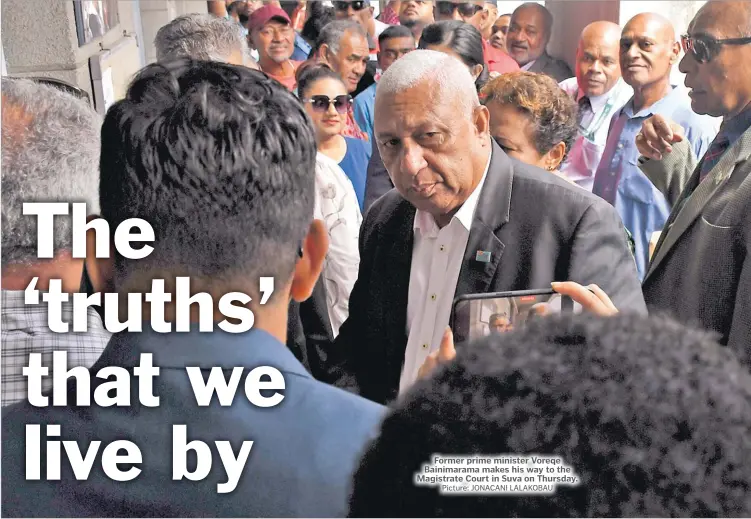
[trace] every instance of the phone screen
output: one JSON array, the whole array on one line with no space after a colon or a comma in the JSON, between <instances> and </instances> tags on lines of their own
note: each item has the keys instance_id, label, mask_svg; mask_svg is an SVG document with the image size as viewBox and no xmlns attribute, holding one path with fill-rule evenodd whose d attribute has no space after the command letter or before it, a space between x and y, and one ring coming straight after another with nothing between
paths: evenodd
<instances>
[{"instance_id":1,"label":"phone screen","mask_svg":"<svg viewBox=\"0 0 751 519\"><path fill-rule=\"evenodd\" d=\"M571 299L551 291L542 292L523 292L499 294L480 294L464 296L455 303L452 315L452 326L457 342L472 341L496 333L500 334L520 328L532 321L551 315L567 313L582 313L582 306Z\"/></svg>"}]
</instances>

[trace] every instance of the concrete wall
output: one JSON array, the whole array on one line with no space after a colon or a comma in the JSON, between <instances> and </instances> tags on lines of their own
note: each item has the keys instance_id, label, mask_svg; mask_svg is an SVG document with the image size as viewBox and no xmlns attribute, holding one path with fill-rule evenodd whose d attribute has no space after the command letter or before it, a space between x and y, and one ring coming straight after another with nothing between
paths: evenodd
<instances>
[{"instance_id":1,"label":"concrete wall","mask_svg":"<svg viewBox=\"0 0 751 519\"><path fill-rule=\"evenodd\" d=\"M103 56L103 65L111 67L113 87L116 99L122 95L134 73L146 64L155 60L154 37L158 29L179 15L196 12L207 13L206 0L122 0L118 2L118 23L101 37L95 39L79 48L76 30L73 0L5 0L0 6L3 56L8 75L19 77L40 76L57 78L76 85L94 97L89 59L93 56Z\"/></svg>"}]
</instances>

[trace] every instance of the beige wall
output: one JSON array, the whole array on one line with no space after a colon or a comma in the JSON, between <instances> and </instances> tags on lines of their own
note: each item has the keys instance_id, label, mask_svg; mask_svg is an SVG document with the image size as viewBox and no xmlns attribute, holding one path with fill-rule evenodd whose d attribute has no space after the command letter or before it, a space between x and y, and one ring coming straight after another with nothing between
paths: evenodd
<instances>
[{"instance_id":1,"label":"beige wall","mask_svg":"<svg viewBox=\"0 0 751 519\"><path fill-rule=\"evenodd\" d=\"M72 0L6 0L0 4L0 19L4 62L6 66L7 75L20 77L37 76L54 77L76 85L94 97L89 59L93 56L102 56L104 65L112 69L113 90L118 98L123 94L134 73L147 63L155 60L154 37L158 29L179 15L196 12L207 12L206 0L122 0L118 2L119 23L101 37L95 39L82 47L78 45Z\"/></svg>"}]
</instances>

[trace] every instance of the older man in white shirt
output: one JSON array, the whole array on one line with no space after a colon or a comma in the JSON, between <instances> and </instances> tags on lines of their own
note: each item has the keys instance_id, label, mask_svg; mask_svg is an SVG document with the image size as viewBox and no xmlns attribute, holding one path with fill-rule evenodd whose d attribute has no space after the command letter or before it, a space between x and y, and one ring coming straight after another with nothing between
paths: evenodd
<instances>
[{"instance_id":1,"label":"older man in white shirt","mask_svg":"<svg viewBox=\"0 0 751 519\"><path fill-rule=\"evenodd\" d=\"M577 52L576 65L576 76L560 83L561 88L574 98L579 103L579 135L560 171L568 178L587 190L592 191L595 174L604 150L612 117L626 104L633 94L632 89L622 80L619 61L619 44L621 29L616 23L599 21L587 26L582 32Z\"/></svg>"},{"instance_id":2,"label":"older man in white shirt","mask_svg":"<svg viewBox=\"0 0 751 519\"><path fill-rule=\"evenodd\" d=\"M480 104L473 78L464 63L452 56L431 50L414 50L395 62L384 74L376 92L375 140L395 188L376 201L365 215L359 236L360 260L358 276L350 296L348 317L327 357L327 374L321 377L377 402L388 402L411 387L419 376L421 366L442 347L451 318L452 302L458 295L547 288L552 281L572 277L617 291L616 298L632 311L646 311L635 267L616 209L602 199L547 171L510 159L490 136L488 108ZM462 330L456 330L457 344L468 340Z\"/></svg>"}]
</instances>

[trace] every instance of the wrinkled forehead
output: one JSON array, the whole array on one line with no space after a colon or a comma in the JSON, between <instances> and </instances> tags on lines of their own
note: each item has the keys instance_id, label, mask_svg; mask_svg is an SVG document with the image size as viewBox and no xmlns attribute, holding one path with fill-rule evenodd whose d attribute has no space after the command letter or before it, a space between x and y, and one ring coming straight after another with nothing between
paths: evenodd
<instances>
[{"instance_id":1,"label":"wrinkled forehead","mask_svg":"<svg viewBox=\"0 0 751 519\"><path fill-rule=\"evenodd\" d=\"M383 93L376 96L374 124L376 133L407 134L424 125L438 123L449 124L456 123L464 114L457 95L447 91L441 92L429 79L421 81L410 87L393 92Z\"/></svg>"},{"instance_id":2,"label":"wrinkled forehead","mask_svg":"<svg viewBox=\"0 0 751 519\"><path fill-rule=\"evenodd\" d=\"M749 36L748 29L748 25L751 25L751 20L748 19L749 14L746 12L738 12L730 2L727 3L721 2L726 5L710 4L706 4L697 14L688 26L687 31L689 35L694 37L701 36L706 36L718 39L742 37Z\"/></svg>"}]
</instances>

